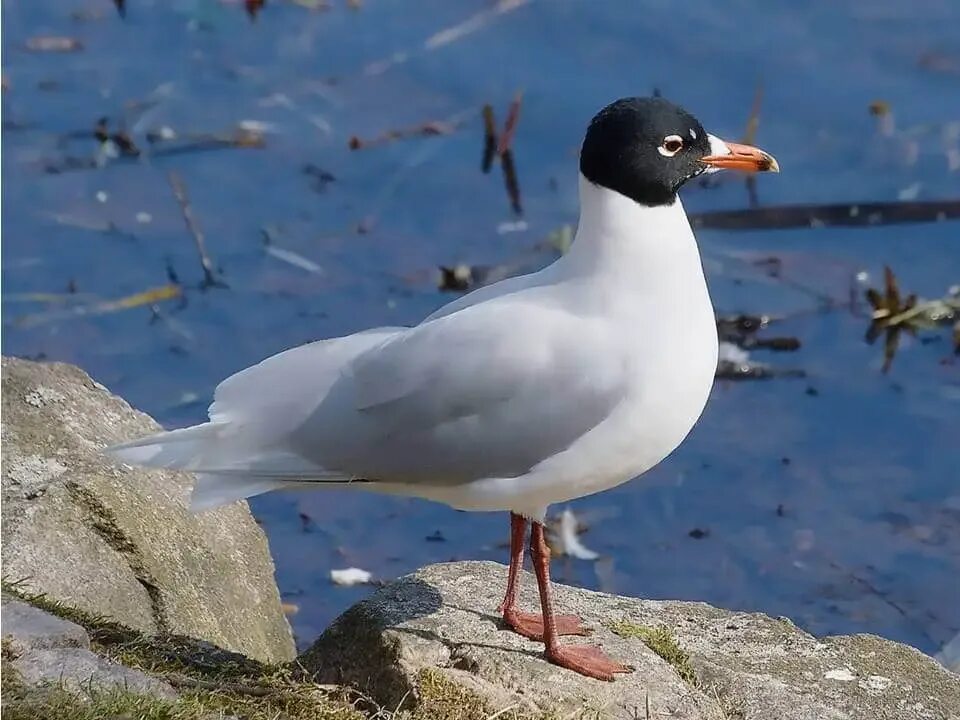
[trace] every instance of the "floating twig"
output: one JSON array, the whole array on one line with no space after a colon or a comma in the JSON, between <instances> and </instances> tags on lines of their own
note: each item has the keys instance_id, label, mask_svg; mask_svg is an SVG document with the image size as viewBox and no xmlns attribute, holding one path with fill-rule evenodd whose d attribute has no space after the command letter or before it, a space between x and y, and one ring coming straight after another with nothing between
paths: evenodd
<instances>
[{"instance_id":1,"label":"floating twig","mask_svg":"<svg viewBox=\"0 0 960 720\"><path fill-rule=\"evenodd\" d=\"M229 148L263 148L265 144L263 133L249 127L239 126L225 133L197 134L179 136L168 132L148 132L146 138L151 148L148 153L151 158L157 159L192 153ZM45 160L41 166L44 172L52 174L83 170L96 170L103 166L104 139L116 146L116 152L108 159L116 161L130 160L139 156L142 151L124 131L110 135L105 125L98 123L92 136L101 142L101 154L96 157L65 156L56 160ZM61 142L76 138L91 138L90 130L72 132L61 136ZM122 152L121 147L126 147L128 151Z\"/></svg>"},{"instance_id":2,"label":"floating twig","mask_svg":"<svg viewBox=\"0 0 960 720\"><path fill-rule=\"evenodd\" d=\"M690 220L693 227L725 230L774 229L839 226L850 227L869 227L907 223L937 222L960 219L960 200L943 200L939 201L925 201L854 203L819 205L815 204L774 206L727 211L714 211L690 214Z\"/></svg>"},{"instance_id":3,"label":"floating twig","mask_svg":"<svg viewBox=\"0 0 960 720\"><path fill-rule=\"evenodd\" d=\"M742 315L718 316L716 321L720 344L720 350L716 376L721 379L739 380L801 377L805 375L804 370L793 368L779 368L750 359L749 349L767 349L773 351L794 351L799 349L801 344L799 338L789 337L762 338L757 335L775 319L766 315Z\"/></svg>"},{"instance_id":4,"label":"floating twig","mask_svg":"<svg viewBox=\"0 0 960 720\"><path fill-rule=\"evenodd\" d=\"M21 327L31 327L55 321L83 317L97 316L152 304L182 296L182 288L178 285L168 284L129 295L118 299L79 305L62 310L25 316L17 320L17 325Z\"/></svg>"},{"instance_id":5,"label":"floating twig","mask_svg":"<svg viewBox=\"0 0 960 720\"><path fill-rule=\"evenodd\" d=\"M502 156L506 152L511 149L514 136L519 120L521 104L523 95L521 91L517 91L511 103L505 123L503 132L500 136L497 148L497 153Z\"/></svg>"},{"instance_id":6,"label":"floating twig","mask_svg":"<svg viewBox=\"0 0 960 720\"><path fill-rule=\"evenodd\" d=\"M213 264L206 250L204 235L195 221L184 184L176 172L170 170L168 177L171 188L180 208L187 228L194 240L198 253L204 276L201 288L216 287L226 287L226 284L217 278Z\"/></svg>"},{"instance_id":7,"label":"floating twig","mask_svg":"<svg viewBox=\"0 0 960 720\"><path fill-rule=\"evenodd\" d=\"M718 334L721 342L729 343L745 350L750 349L765 349L778 352L792 352L800 349L801 343L798 338L787 336L765 338L757 336L760 332L778 319L767 315L753 315L741 314L732 316L718 316L716 320Z\"/></svg>"},{"instance_id":8,"label":"floating twig","mask_svg":"<svg viewBox=\"0 0 960 720\"><path fill-rule=\"evenodd\" d=\"M484 147L481 168L482 172L488 173L495 158L499 158L503 171L505 188L512 208L516 215L522 215L522 207L519 183L512 148L513 140L519 120L523 92L518 91L515 95L508 112L503 131L498 137L495 126L494 111L489 104L485 105L482 112L484 123Z\"/></svg>"},{"instance_id":9,"label":"floating twig","mask_svg":"<svg viewBox=\"0 0 960 720\"><path fill-rule=\"evenodd\" d=\"M514 162L512 149L508 148L501 157L501 164L503 169L505 185L512 209L517 216L522 215L523 211L521 201L519 183Z\"/></svg>"},{"instance_id":10,"label":"floating twig","mask_svg":"<svg viewBox=\"0 0 960 720\"><path fill-rule=\"evenodd\" d=\"M483 106L482 114L484 125L484 144L481 169L484 174L489 173L496 155L498 143L493 107L489 104Z\"/></svg>"},{"instance_id":11,"label":"floating twig","mask_svg":"<svg viewBox=\"0 0 960 720\"><path fill-rule=\"evenodd\" d=\"M462 119L452 121L427 121L414 126L386 131L371 139L363 139L358 136L351 136L348 142L348 146L352 150L366 149L398 140L414 137L427 137L452 134L462 123Z\"/></svg>"}]
</instances>

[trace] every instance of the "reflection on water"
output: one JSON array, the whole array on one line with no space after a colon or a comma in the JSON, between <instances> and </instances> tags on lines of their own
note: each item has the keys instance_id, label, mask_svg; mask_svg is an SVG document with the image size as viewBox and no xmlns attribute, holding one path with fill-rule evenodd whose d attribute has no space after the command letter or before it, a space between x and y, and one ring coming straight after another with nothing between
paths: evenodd
<instances>
[{"instance_id":1,"label":"reflection on water","mask_svg":"<svg viewBox=\"0 0 960 720\"><path fill-rule=\"evenodd\" d=\"M130 2L125 22L105 3L45 1L4 6L4 353L73 361L169 427L199 421L218 379L289 345L377 325L415 322L450 298L437 289L437 266L533 267L548 260L530 249L576 216L576 150L585 122L597 108L617 96L660 91L690 108L715 134L741 136L759 83L764 90L756 140L777 155L784 172L755 186L760 205L943 199L957 191L960 56L955 34L960 5L927 0L920 10L897 3L812 2L793 8L748 1L734 14L709 2L626 4L384 0L313 13L293 3L267 4L253 25L238 5L205 0L175 3ZM715 305L723 312L778 316L775 334L799 338L802 348L788 356L751 350L761 362L804 369L805 377L719 384L703 420L679 452L641 480L573 504L589 526L582 539L600 560L558 560L557 575L570 582L635 595L692 599L790 616L815 633L869 631L934 651L960 631L955 582L960 568L960 513L955 432L960 386L947 332L905 336L889 374L882 374L883 352L864 343L866 305L851 312L849 298L859 272L876 287L884 264L894 268L903 291L939 298L959 279L955 223L699 233ZM329 570L357 566L387 579L429 562L461 558L505 559L506 517L469 515L419 501L332 492L274 494L252 502L271 540L284 597L300 609L291 619L303 643L370 588L332 586ZM516 224L500 175L480 173L485 102L503 116L518 88L525 92L513 146L525 220ZM744 208L751 200L741 181L690 189L683 202L690 211ZM229 286L204 288L195 232L202 233L212 272ZM40 37L69 37L82 46L56 53L36 49ZM169 172L181 178L196 227L189 232ZM395 129L408 136L351 151L350 138L378 138ZM91 137L104 116L109 144ZM238 131L263 141L239 142Z\"/></svg>"}]
</instances>

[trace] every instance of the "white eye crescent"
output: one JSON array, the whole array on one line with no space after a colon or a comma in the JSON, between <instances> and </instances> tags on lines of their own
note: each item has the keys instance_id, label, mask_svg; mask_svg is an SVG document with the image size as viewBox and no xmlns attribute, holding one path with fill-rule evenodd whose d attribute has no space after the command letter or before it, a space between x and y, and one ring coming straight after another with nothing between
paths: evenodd
<instances>
[{"instance_id":1,"label":"white eye crescent","mask_svg":"<svg viewBox=\"0 0 960 720\"><path fill-rule=\"evenodd\" d=\"M665 137L660 146L657 147L659 153L665 157L673 157L684 147L684 139L678 135L674 134Z\"/></svg>"}]
</instances>

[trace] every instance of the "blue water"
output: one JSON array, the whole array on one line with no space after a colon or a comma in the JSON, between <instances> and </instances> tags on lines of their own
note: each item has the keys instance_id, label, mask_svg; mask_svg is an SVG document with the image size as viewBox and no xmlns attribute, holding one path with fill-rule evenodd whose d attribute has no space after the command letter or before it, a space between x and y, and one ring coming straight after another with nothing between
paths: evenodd
<instances>
[{"instance_id":1,"label":"blue water","mask_svg":"<svg viewBox=\"0 0 960 720\"><path fill-rule=\"evenodd\" d=\"M462 27L473 30L446 43L437 34L493 7L489 0L366 0L358 11L337 0L326 13L272 0L254 24L238 5L206 0L128 1L128 18L121 22L108 1L31 0L3 6L3 353L73 362L169 427L200 421L218 380L292 344L378 325L413 323L452 297L435 289L436 265L511 263L556 227L576 220L576 152L586 120L611 98L660 90L695 113L712 133L740 137L759 82L764 90L757 142L777 156L784 172L757 182L762 204L948 198L960 187L946 157L960 109L960 6L954 0L779 3L533 1ZM799 337L801 351L756 359L806 370L807 378L718 384L704 418L681 449L643 479L572 505L591 524L582 541L605 556L596 563L563 559L554 570L565 581L632 595L690 599L791 617L814 633L873 632L934 652L960 630L960 495L957 440L960 376L946 330L907 340L885 375L880 348L863 342L866 320L846 309L822 311L816 294L845 299L853 275L863 270L876 285L884 263L894 268L904 290L935 298L960 279L956 222L898 227L699 233L717 310L786 316L769 333ZM300 610L290 618L302 645L370 588L337 588L329 583L329 570L356 565L388 579L430 562L461 558L505 559L506 516L465 514L424 502L345 493L288 493L256 498L251 507L269 535L283 596ZM221 132L246 119L267 124L266 146L109 163L102 169L46 174L43 163L97 152L93 140L59 141L63 133L91 129L100 116L123 117L125 102L156 99L147 114L127 113L134 140L164 124L182 133ZM480 105L491 102L501 123L512 96L522 88L525 97L515 145L527 230L497 232L511 216L499 173L480 174ZM186 303L161 302L159 320L145 307L90 317L58 317L59 303L25 301L23 293L65 293L69 285L97 299L115 299L166 283L168 264L188 287ZM202 277L195 250L167 181L170 169L181 175L212 256L230 289L194 290ZM347 138L458 116L468 119L453 135L409 139L351 153ZM693 188L684 197L689 211L745 207L748 198L740 181L709 191ZM85 49L67 54L29 52L25 40L36 35L76 36ZM261 228L270 227L276 245L317 263L322 272L308 272L264 252ZM866 106L879 98L891 104L897 128L893 138L880 137ZM769 280L750 259L779 256L789 282ZM309 162L336 177L319 193L302 169Z\"/></svg>"}]
</instances>

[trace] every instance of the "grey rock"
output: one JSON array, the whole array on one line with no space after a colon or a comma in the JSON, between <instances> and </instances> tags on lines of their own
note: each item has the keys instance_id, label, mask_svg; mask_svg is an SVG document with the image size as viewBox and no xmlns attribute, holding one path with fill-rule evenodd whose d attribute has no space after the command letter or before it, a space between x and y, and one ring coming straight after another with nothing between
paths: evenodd
<instances>
[{"instance_id":1,"label":"grey rock","mask_svg":"<svg viewBox=\"0 0 960 720\"><path fill-rule=\"evenodd\" d=\"M263 661L276 662L293 658L295 651L289 626L283 614L266 540L244 502L193 516L186 508L192 478L187 474L119 466L102 454L103 447L157 431L158 424L109 392L76 367L4 358L2 368L2 559L6 578L25 579L27 589L89 612L110 617L130 627L149 633L170 632L200 638Z\"/></svg>"},{"instance_id":2,"label":"grey rock","mask_svg":"<svg viewBox=\"0 0 960 720\"><path fill-rule=\"evenodd\" d=\"M960 632L945 644L935 656L936 660L955 673L960 674Z\"/></svg>"},{"instance_id":3,"label":"grey rock","mask_svg":"<svg viewBox=\"0 0 960 720\"><path fill-rule=\"evenodd\" d=\"M62 647L90 648L90 640L86 630L80 626L15 599L4 596L0 608L2 615L2 635L6 649L18 656L35 649L48 649Z\"/></svg>"},{"instance_id":4,"label":"grey rock","mask_svg":"<svg viewBox=\"0 0 960 720\"><path fill-rule=\"evenodd\" d=\"M506 567L490 562L464 562L430 566L388 585L341 616L299 660L321 682L353 682L387 707L418 702L426 669L478 696L492 713L510 706L536 711L563 714L585 710L607 718L643 718L649 706L651 717L756 720L955 720L960 717L960 678L914 648L868 635L815 638L785 620L718 609L702 603L640 600L556 585L556 601L562 612L575 612L596 630L590 638L568 638L564 641L598 644L613 658L633 665L637 670L610 683L593 680L545 663L541 646L503 628L496 613L506 576ZM625 627L666 627L689 657L696 677L689 683ZM521 600L530 609L537 607L535 580L525 573ZM618 622L621 635L610 629Z\"/></svg>"},{"instance_id":5,"label":"grey rock","mask_svg":"<svg viewBox=\"0 0 960 720\"><path fill-rule=\"evenodd\" d=\"M84 648L31 649L10 663L25 684L33 686L44 683L59 685L71 692L85 694L98 690L120 689L139 694L171 699L176 697L176 693L170 685L139 671L109 661Z\"/></svg>"}]
</instances>

